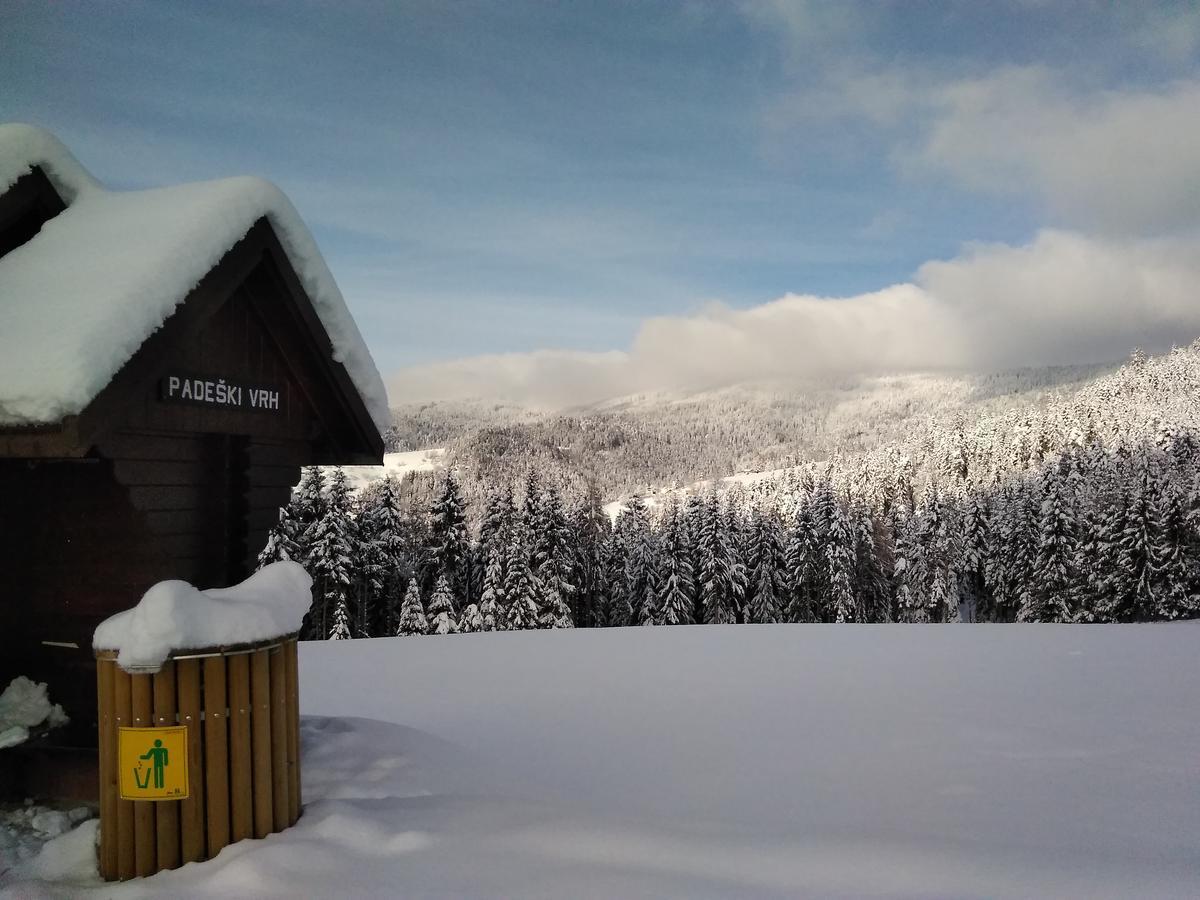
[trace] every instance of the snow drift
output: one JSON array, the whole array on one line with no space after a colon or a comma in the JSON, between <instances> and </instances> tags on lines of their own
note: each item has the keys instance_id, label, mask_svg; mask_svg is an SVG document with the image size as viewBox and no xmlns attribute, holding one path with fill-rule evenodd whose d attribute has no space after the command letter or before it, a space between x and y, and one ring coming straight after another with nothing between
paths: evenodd
<instances>
[{"instance_id":1,"label":"snow drift","mask_svg":"<svg viewBox=\"0 0 1200 900\"><path fill-rule=\"evenodd\" d=\"M97 627L93 642L95 649L118 650L118 663L125 668L158 668L173 651L238 645L266 640L297 632L311 604L312 579L298 563L283 560L265 567L240 584L226 589L200 590L185 582L172 580L153 585L134 608L111 616Z\"/></svg>"},{"instance_id":2,"label":"snow drift","mask_svg":"<svg viewBox=\"0 0 1200 900\"><path fill-rule=\"evenodd\" d=\"M25 676L17 676L0 695L0 750L28 740L31 730L44 724L49 728L59 727L68 723L68 718L59 704L52 704L49 699L47 684L34 682Z\"/></svg>"}]
</instances>

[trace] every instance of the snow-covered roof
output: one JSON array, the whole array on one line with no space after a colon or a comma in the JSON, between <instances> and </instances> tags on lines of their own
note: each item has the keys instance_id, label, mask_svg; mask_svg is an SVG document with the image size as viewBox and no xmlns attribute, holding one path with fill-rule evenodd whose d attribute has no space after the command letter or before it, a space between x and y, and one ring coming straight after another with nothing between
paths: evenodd
<instances>
[{"instance_id":1,"label":"snow-covered roof","mask_svg":"<svg viewBox=\"0 0 1200 900\"><path fill-rule=\"evenodd\" d=\"M242 177L137 191L110 191L100 186L54 135L28 124L1 124L0 129L0 196L35 166L43 170L68 208L47 222L36 236L0 259L0 425L45 425L82 411L229 250L263 217L269 221L331 340L336 361L344 366L376 425L386 428L389 417L384 385L360 333L313 238L287 197L274 185L260 178Z\"/></svg>"}]
</instances>

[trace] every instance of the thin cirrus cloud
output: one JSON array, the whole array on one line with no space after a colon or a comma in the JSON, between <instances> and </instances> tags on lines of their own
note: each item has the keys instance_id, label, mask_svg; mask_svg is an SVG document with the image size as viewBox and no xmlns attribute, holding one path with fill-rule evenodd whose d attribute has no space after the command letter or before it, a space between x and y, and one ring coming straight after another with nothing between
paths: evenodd
<instances>
[{"instance_id":1,"label":"thin cirrus cloud","mask_svg":"<svg viewBox=\"0 0 1200 900\"><path fill-rule=\"evenodd\" d=\"M1079 363L1119 358L1137 344L1158 350L1200 335L1200 307L1194 292L1200 280L1200 236L1136 239L1089 237L1076 232L1045 230L1027 245L978 244L952 259L923 264L912 282L853 297L832 298L792 295L740 311L716 303L693 315L650 318L643 322L629 350L600 353L549 351L471 357L401 370L388 381L393 402L478 398L557 408L638 392L700 390L741 381L932 369L995 369L1018 366Z\"/></svg>"}]
</instances>

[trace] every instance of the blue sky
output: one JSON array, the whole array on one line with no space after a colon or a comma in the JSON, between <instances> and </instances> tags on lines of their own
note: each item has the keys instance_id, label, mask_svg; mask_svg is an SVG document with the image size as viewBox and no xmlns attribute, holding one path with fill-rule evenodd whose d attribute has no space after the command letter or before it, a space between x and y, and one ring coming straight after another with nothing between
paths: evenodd
<instances>
[{"instance_id":1,"label":"blue sky","mask_svg":"<svg viewBox=\"0 0 1200 900\"><path fill-rule=\"evenodd\" d=\"M238 3L6 4L0 43L0 116L48 126L109 186L136 187L246 173L265 175L281 185L310 223L383 372L478 355L544 350L629 352L651 319L749 311L790 293L847 298L917 279L927 261L960 259L971 241L1026 248L1052 227L1124 243L1190 232L1194 168L1174 169L1151 200L1114 193L1106 206L1094 197L1108 190L1104 169L1089 181L1063 160L1100 149L1029 139L1009 152L1003 127L1035 132L1075 115L1081 127L1101 120L1121 174L1169 149L1146 147L1140 123L1158 100L1192 113L1200 21L1191 5L1065 3L511 2L498 3Z\"/></svg>"}]
</instances>

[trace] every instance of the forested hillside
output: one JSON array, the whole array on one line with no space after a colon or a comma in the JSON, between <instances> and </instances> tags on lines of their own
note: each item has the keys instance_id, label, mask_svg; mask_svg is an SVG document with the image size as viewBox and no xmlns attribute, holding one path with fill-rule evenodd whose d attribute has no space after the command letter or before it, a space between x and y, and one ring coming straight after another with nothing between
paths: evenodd
<instances>
[{"instance_id":1,"label":"forested hillside","mask_svg":"<svg viewBox=\"0 0 1200 900\"><path fill-rule=\"evenodd\" d=\"M1003 390L978 398L970 421L951 403L950 415L910 415L903 434L863 452L836 452L770 473L728 482L662 491L650 507L636 494L611 526L599 491L527 457L523 474L487 483L481 513L470 516L454 470L380 481L352 497L340 472L309 470L262 559L300 558L317 577L320 598L308 634L338 637L508 628L752 622L1145 621L1195 617L1200 609L1200 422L1200 348L1200 342L1156 359L1136 355L1118 370L1072 389L1032 387L1024 405ZM477 471L463 477L483 487Z\"/></svg>"},{"instance_id":2,"label":"forested hillside","mask_svg":"<svg viewBox=\"0 0 1200 900\"><path fill-rule=\"evenodd\" d=\"M450 465L461 475L468 497L480 500L494 484L520 478L533 466L546 478L579 493L591 485L606 498L745 472L765 471L841 454L868 451L903 439L914 427L924 427L930 417L973 416L1014 408L1039 408L1116 366L1029 369L986 375L919 374L824 381L753 383L692 395L639 395L575 410L546 412L478 402L447 402L409 405L393 410L394 425L386 436L389 451L448 447Z\"/></svg>"}]
</instances>

